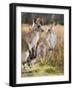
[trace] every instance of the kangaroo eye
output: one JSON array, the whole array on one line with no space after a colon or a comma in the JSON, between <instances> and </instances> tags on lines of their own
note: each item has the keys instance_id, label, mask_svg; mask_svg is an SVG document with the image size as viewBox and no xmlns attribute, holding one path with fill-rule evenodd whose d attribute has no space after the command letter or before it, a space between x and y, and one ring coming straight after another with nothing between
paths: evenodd
<instances>
[{"instance_id":1,"label":"kangaroo eye","mask_svg":"<svg viewBox=\"0 0 73 90\"><path fill-rule=\"evenodd\" d=\"M48 33L49 32L52 30L48 29Z\"/></svg>"},{"instance_id":2,"label":"kangaroo eye","mask_svg":"<svg viewBox=\"0 0 73 90\"><path fill-rule=\"evenodd\" d=\"M36 26L39 28L40 28L40 25Z\"/></svg>"}]
</instances>

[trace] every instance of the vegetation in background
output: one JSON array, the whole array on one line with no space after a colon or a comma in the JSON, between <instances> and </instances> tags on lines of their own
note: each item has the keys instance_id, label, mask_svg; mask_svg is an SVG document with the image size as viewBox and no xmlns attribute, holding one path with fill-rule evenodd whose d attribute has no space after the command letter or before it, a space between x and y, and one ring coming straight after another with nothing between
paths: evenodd
<instances>
[{"instance_id":1,"label":"vegetation in background","mask_svg":"<svg viewBox=\"0 0 73 90\"><path fill-rule=\"evenodd\" d=\"M27 24L32 24L33 20L32 22L33 18L38 17L43 18L43 24L46 25L51 23L52 21L56 23L57 24L65 25L64 24L64 15L62 14L49 14L39 13L41 14L37 13L26 13L22 12L21 14L22 20L22 24L26 23ZM30 18L30 19L29 20L29 18Z\"/></svg>"}]
</instances>

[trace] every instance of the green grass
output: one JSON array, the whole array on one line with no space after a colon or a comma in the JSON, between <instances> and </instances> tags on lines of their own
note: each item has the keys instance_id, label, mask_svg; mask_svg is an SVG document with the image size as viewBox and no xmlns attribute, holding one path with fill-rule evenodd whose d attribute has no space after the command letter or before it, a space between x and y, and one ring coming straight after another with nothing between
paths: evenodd
<instances>
[{"instance_id":1,"label":"green grass","mask_svg":"<svg viewBox=\"0 0 73 90\"><path fill-rule=\"evenodd\" d=\"M62 69L58 66L50 64L44 64L40 62L37 63L32 65L32 67L30 69L27 65L27 67L22 69L23 73L22 72L22 77L35 76L45 76L50 75L48 76L52 75L50 76L55 75L63 75L63 70L59 70Z\"/></svg>"},{"instance_id":2,"label":"green grass","mask_svg":"<svg viewBox=\"0 0 73 90\"><path fill-rule=\"evenodd\" d=\"M22 77L35 76L45 76L50 75L48 76L57 75L63 75L64 73L64 58L62 54L61 55L59 54L63 52L59 51L61 52L57 51L58 52L55 51L51 53L52 54L47 55L44 57L39 58L35 59L37 62L32 64L30 69L30 67L27 66L29 65L25 65L25 67L21 69L22 71L21 77L22 75ZM58 57L57 55L58 53Z\"/></svg>"}]
</instances>

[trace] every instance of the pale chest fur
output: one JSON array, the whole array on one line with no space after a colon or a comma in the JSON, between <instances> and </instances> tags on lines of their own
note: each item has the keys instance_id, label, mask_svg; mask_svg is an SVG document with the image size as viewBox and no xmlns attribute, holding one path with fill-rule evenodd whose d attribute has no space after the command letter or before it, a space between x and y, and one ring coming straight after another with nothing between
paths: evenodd
<instances>
[{"instance_id":1,"label":"pale chest fur","mask_svg":"<svg viewBox=\"0 0 73 90\"><path fill-rule=\"evenodd\" d=\"M37 43L39 39L39 32L36 32L35 36L33 37L32 41L29 46L31 47L29 48L36 47Z\"/></svg>"},{"instance_id":2,"label":"pale chest fur","mask_svg":"<svg viewBox=\"0 0 73 90\"><path fill-rule=\"evenodd\" d=\"M53 32L51 32L48 36L47 40L50 48L54 48L56 44L57 38L55 33Z\"/></svg>"}]
</instances>

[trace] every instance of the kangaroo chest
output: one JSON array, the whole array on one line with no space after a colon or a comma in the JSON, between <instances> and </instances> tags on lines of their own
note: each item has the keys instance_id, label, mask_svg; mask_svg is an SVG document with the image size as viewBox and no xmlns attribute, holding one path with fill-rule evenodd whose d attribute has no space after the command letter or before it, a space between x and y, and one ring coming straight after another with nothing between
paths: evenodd
<instances>
[{"instance_id":1,"label":"kangaroo chest","mask_svg":"<svg viewBox=\"0 0 73 90\"><path fill-rule=\"evenodd\" d=\"M39 39L39 32L37 32L33 38L31 45L32 43L32 47L36 47L37 43Z\"/></svg>"},{"instance_id":2,"label":"kangaroo chest","mask_svg":"<svg viewBox=\"0 0 73 90\"><path fill-rule=\"evenodd\" d=\"M54 48L56 44L56 35L54 33L50 33L52 34L49 34L48 39L48 43L51 48Z\"/></svg>"}]
</instances>

